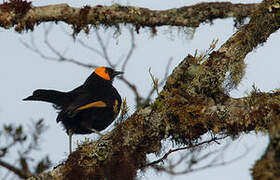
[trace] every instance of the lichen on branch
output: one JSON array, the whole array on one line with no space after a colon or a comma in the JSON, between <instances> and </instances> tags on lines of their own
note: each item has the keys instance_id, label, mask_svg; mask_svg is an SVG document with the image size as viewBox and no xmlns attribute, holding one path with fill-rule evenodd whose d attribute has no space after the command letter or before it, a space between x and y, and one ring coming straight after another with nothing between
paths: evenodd
<instances>
[{"instance_id":1,"label":"lichen on branch","mask_svg":"<svg viewBox=\"0 0 280 180\"><path fill-rule=\"evenodd\" d=\"M233 4L228 2L222 3L214 2L216 3L202 3L191 6L176 8L165 10L152 10L145 8L130 6L124 6L116 4L109 6L105 6L99 5L91 7L89 6L85 6L81 8L75 8L71 7L66 4L48 5L49 6L34 7L28 2L20 0L13 0L0 5L0 26L7 29L16 25L15 30L19 32L26 30L33 30L34 26L43 22L55 21L56 22L64 22L73 26L74 34L78 34L82 29L86 32L90 31L88 25L97 26L101 25L108 26L119 26L119 24L133 24L136 28L137 32L142 27L151 27L155 32L155 27L166 25L172 26L189 27L197 27L204 22L210 22L215 19L220 18L237 17L235 18L247 17L257 8L257 4Z\"/></svg>"}]
</instances>

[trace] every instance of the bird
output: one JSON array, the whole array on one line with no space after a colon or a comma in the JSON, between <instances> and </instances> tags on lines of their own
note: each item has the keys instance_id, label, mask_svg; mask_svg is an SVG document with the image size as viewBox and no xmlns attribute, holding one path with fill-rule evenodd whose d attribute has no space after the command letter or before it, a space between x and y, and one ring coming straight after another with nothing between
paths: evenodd
<instances>
[{"instance_id":1,"label":"bird","mask_svg":"<svg viewBox=\"0 0 280 180\"><path fill-rule=\"evenodd\" d=\"M22 100L25 101L42 101L50 103L58 110L57 123L62 123L69 137L69 152L72 153L72 134L88 134L95 133L102 136L100 132L109 126L119 114L122 101L120 94L112 84L115 77L124 73L123 72L115 70L109 67L102 66L95 69L94 71L86 80L82 85L68 92L63 92L55 90L38 89L34 91L32 95Z\"/></svg>"}]
</instances>

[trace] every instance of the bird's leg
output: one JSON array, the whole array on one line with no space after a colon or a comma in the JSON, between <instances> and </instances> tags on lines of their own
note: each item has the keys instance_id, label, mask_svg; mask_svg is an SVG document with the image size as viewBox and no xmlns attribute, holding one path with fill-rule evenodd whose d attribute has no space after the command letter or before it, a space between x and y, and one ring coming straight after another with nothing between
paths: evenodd
<instances>
[{"instance_id":1,"label":"bird's leg","mask_svg":"<svg viewBox=\"0 0 280 180\"><path fill-rule=\"evenodd\" d=\"M72 152L72 136L73 134L71 130L69 128L68 132L69 140L69 154L73 153Z\"/></svg>"},{"instance_id":2,"label":"bird's leg","mask_svg":"<svg viewBox=\"0 0 280 180\"><path fill-rule=\"evenodd\" d=\"M95 129L91 128L89 128L91 131L101 136L105 136L104 135Z\"/></svg>"}]
</instances>

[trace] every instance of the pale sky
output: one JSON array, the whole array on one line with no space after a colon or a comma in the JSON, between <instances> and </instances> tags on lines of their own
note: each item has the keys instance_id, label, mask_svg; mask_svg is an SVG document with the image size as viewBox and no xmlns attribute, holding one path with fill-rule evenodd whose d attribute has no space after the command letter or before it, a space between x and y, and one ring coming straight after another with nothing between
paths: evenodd
<instances>
[{"instance_id":1,"label":"pale sky","mask_svg":"<svg viewBox=\"0 0 280 180\"><path fill-rule=\"evenodd\" d=\"M44 44L44 30L42 24L32 32L19 34L11 30L0 29L0 47L2 55L0 77L1 82L0 105L0 125L11 122L28 126L31 120L37 120L43 117L49 128L43 137L42 149L34 154L37 159L48 153L55 166L66 159L68 154L68 137L60 125L56 124L57 113L50 104L39 102L23 102L22 99L30 95L36 89L41 88L68 91L82 84L93 70L80 67L72 64L49 61L43 59L23 46L20 41L30 42L30 36L33 35L38 47L48 55L52 55ZM153 38L148 29L141 29L140 34L135 36L136 40L136 49L127 67L125 77L137 84L140 92L145 95L153 85L149 75L148 70L150 66L155 77L161 78L164 73L165 66L169 59L173 59L171 70L188 54L194 54L195 49L202 51L208 48L213 39L219 39L217 48L227 40L235 31L232 17L225 20L215 20L213 25L205 24L196 29L193 39L189 39L175 28L171 29L167 27L158 28L158 35ZM142 179L159 179L164 180L173 179L177 180L194 179L199 180L206 179L225 180L246 180L250 179L249 169L261 155L267 144L267 136L251 134L249 135L241 135L234 143L227 154L226 159L230 159L239 155L247 148L251 149L248 155L241 160L227 166L210 169L172 178L164 173L159 175L149 170L144 176L138 176ZM265 44L257 48L246 57L247 68L246 75L238 88L230 94L234 97L246 96L253 84L263 91L270 91L280 86L279 73L279 64L277 60L280 38L280 33L276 31ZM60 22L58 25L54 25L50 37L50 42L61 52L67 49L66 56L85 62L90 62L100 65L106 65L103 59L79 45L65 34L62 29L71 32L71 27ZM200 1L182 1L158 0L152 1L142 0L132 1L113 1L125 5L135 5L155 9L167 9L192 4ZM118 36L111 39L109 55L116 62L126 54L130 39L127 29L123 28L122 33ZM113 85L119 90L122 97L126 97L132 114L135 106L132 92L124 84L116 80ZM86 5L104 4L103 1L65 1L74 6L79 7ZM97 47L94 34L86 36L82 32L78 37L83 38L89 45ZM93 139L97 138L96 134L86 136L74 136L74 145L78 140L82 140L86 137ZM41 0L33 3L33 5L45 5L58 2L53 0L45 1ZM113 36L112 30L102 34L102 37ZM113 4L106 0L106 5ZM248 1L244 2L260 2L260 1Z\"/></svg>"}]
</instances>

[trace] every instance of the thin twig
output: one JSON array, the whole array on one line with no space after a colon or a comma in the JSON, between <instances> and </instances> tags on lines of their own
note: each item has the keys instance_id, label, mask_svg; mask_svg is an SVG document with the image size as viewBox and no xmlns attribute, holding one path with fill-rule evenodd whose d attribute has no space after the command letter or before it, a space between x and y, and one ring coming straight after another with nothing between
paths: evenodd
<instances>
[{"instance_id":1,"label":"thin twig","mask_svg":"<svg viewBox=\"0 0 280 180\"><path fill-rule=\"evenodd\" d=\"M17 141L14 140L14 141L2 148L0 150L1 151L0 158L5 156L8 152L9 149L13 146L17 144Z\"/></svg>"},{"instance_id":2,"label":"thin twig","mask_svg":"<svg viewBox=\"0 0 280 180\"><path fill-rule=\"evenodd\" d=\"M220 160L223 156L219 153L217 152L224 152L226 148L228 148L230 144L229 144L221 148L216 150L197 158L197 154L189 152L178 160L176 163L172 163L168 166L166 167L156 164L151 165L151 167L155 168L156 170L165 172L172 175L180 175L190 173L195 171L199 171L204 170L209 168L222 166L230 164L239 160L248 154L248 147L247 149L244 153L239 156L228 161L220 161ZM188 161L188 167L183 170L175 172L174 168L181 164L185 159L189 158L189 155L192 155L190 159ZM191 168L195 165L199 162L200 162L207 159L214 154L216 154L216 156L209 162L205 165L201 167L195 168ZM209 143L213 142L217 142L217 138L208 141ZM218 138L222 138L229 137L227 136L223 137ZM201 143L206 143L207 141L203 142ZM158 163L161 162L160 160Z\"/></svg>"},{"instance_id":3,"label":"thin twig","mask_svg":"<svg viewBox=\"0 0 280 180\"><path fill-rule=\"evenodd\" d=\"M56 58L57 61L61 61L68 62L81 66L88 67L86 68L91 68L96 67L95 65L91 65L83 63L82 63L79 61L71 58L67 58L62 54L58 51L54 47L49 41L48 37L52 27L51 24L45 31L44 41L47 46L58 58Z\"/></svg>"},{"instance_id":4,"label":"thin twig","mask_svg":"<svg viewBox=\"0 0 280 180\"><path fill-rule=\"evenodd\" d=\"M21 170L22 169L17 168L10 164L1 160L0 161L0 166L4 167L5 168L19 176L20 178L24 178L25 179L33 175L29 173Z\"/></svg>"},{"instance_id":5,"label":"thin twig","mask_svg":"<svg viewBox=\"0 0 280 180\"><path fill-rule=\"evenodd\" d=\"M105 58L103 54L102 55L102 51L101 53L98 49L92 47L85 43L80 39L77 39L78 43L83 47L95 53L103 58Z\"/></svg>"},{"instance_id":6,"label":"thin twig","mask_svg":"<svg viewBox=\"0 0 280 180\"><path fill-rule=\"evenodd\" d=\"M172 170L170 170L160 166L157 167L157 170L160 170L172 175L180 175L190 173L192 172L204 170L209 168L218 167L231 164L239 160L244 157L248 154L248 151L246 151L246 152L239 156L228 161L224 161L219 163L207 163L209 164L198 168L193 169L189 169L189 168L185 170L182 171L176 172Z\"/></svg>"},{"instance_id":7,"label":"thin twig","mask_svg":"<svg viewBox=\"0 0 280 180\"><path fill-rule=\"evenodd\" d=\"M42 58L48 60L62 62L66 62L74 64L82 67L91 68L96 68L97 66L93 64L89 64L83 63L79 61L72 58L66 58L65 56L55 49L53 45L49 42L48 35L49 34L51 30L50 27L49 25L47 29L45 29L45 34L44 41L47 46L56 56L56 57L45 55L38 47L35 42L33 34L31 34L31 37L30 44L27 43L22 40L20 40L21 43L28 49L29 49L40 56Z\"/></svg>"},{"instance_id":8,"label":"thin twig","mask_svg":"<svg viewBox=\"0 0 280 180\"><path fill-rule=\"evenodd\" d=\"M95 33L98 40L100 46L102 50L104 58L110 67L111 66L113 68L117 65L113 65L113 64L110 59L108 54L107 47L104 43L103 40L100 35L97 29L95 32Z\"/></svg>"},{"instance_id":9,"label":"thin twig","mask_svg":"<svg viewBox=\"0 0 280 180\"><path fill-rule=\"evenodd\" d=\"M202 145L207 144L214 142L217 142L215 141L220 140L225 138L228 136L222 136L224 137L220 137L218 138L216 137L212 139L205 141L192 145L179 148L169 150L163 157L157 160L152 162L145 165L143 166L145 167L154 165L159 163L160 162L164 161L169 155L175 152L188 149L197 147Z\"/></svg>"},{"instance_id":10,"label":"thin twig","mask_svg":"<svg viewBox=\"0 0 280 180\"><path fill-rule=\"evenodd\" d=\"M119 76L121 77L117 77L124 82L133 92L136 97L135 96L137 108L138 107L142 104L141 103L143 98L141 97L139 93L135 84L133 84L127 80L127 79L122 76Z\"/></svg>"},{"instance_id":11,"label":"thin twig","mask_svg":"<svg viewBox=\"0 0 280 180\"><path fill-rule=\"evenodd\" d=\"M130 43L131 41L131 43L129 52L128 52L126 57L123 63L122 68L121 68L124 73L126 66L132 55L136 46L135 41L134 32L133 28L130 28L129 30L131 39Z\"/></svg>"},{"instance_id":12,"label":"thin twig","mask_svg":"<svg viewBox=\"0 0 280 180\"><path fill-rule=\"evenodd\" d=\"M171 58L170 58L166 66L165 70L165 74L163 79L158 83L158 87L159 87L163 86L164 82L165 82L168 76L168 74L170 70L170 66L173 59ZM154 88L152 88L148 94L143 102L143 104L149 104L151 100L151 98L154 93L156 89Z\"/></svg>"}]
</instances>

